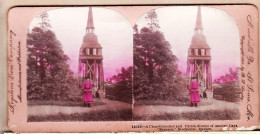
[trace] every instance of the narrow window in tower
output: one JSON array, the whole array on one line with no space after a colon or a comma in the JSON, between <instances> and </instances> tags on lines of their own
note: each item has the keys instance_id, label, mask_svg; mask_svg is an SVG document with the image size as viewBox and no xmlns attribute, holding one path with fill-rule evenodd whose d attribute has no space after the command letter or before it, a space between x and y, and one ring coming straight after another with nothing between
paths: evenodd
<instances>
[{"instance_id":1,"label":"narrow window in tower","mask_svg":"<svg viewBox=\"0 0 260 134\"><path fill-rule=\"evenodd\" d=\"M198 55L198 49L195 49L195 55Z\"/></svg>"},{"instance_id":2,"label":"narrow window in tower","mask_svg":"<svg viewBox=\"0 0 260 134\"><path fill-rule=\"evenodd\" d=\"M85 55L89 55L89 50L90 49L86 48L84 54Z\"/></svg>"},{"instance_id":3,"label":"narrow window in tower","mask_svg":"<svg viewBox=\"0 0 260 134\"><path fill-rule=\"evenodd\" d=\"M205 54L205 49L201 49L201 55L204 56Z\"/></svg>"},{"instance_id":4,"label":"narrow window in tower","mask_svg":"<svg viewBox=\"0 0 260 134\"><path fill-rule=\"evenodd\" d=\"M198 55L201 56L201 49L198 49Z\"/></svg>"},{"instance_id":5,"label":"narrow window in tower","mask_svg":"<svg viewBox=\"0 0 260 134\"><path fill-rule=\"evenodd\" d=\"M93 55L96 55L96 50L97 49L93 48Z\"/></svg>"}]
</instances>

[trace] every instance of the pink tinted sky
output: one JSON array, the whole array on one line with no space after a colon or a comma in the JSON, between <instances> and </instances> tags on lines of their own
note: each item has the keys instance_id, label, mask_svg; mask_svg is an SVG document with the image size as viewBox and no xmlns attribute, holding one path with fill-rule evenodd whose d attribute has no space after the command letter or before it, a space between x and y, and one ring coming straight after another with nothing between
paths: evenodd
<instances>
[{"instance_id":1,"label":"pink tinted sky","mask_svg":"<svg viewBox=\"0 0 260 134\"><path fill-rule=\"evenodd\" d=\"M214 8L206 7L202 6L201 9L202 19L202 23L204 30L203 32L206 37L208 43L211 48L211 53L212 61L211 59L212 67L212 73L213 79L218 77L227 73L229 68L239 67L240 65L239 33L238 28L236 23L231 16L224 11ZM166 39L171 45L173 53L179 58L178 67L180 71L185 72L186 70L187 54L191 41L193 35L196 22L197 12L198 6L171 6L167 7L159 8L155 10L158 16L159 21L160 29L164 34ZM139 29L146 25L145 18L145 13L137 22Z\"/></svg>"},{"instance_id":2,"label":"pink tinted sky","mask_svg":"<svg viewBox=\"0 0 260 134\"><path fill-rule=\"evenodd\" d=\"M110 9L92 7L95 30L95 32L98 37L99 42L103 48L103 53L104 61L103 59L104 71L105 79L110 78L111 76L116 74L120 71L121 67L127 67L133 65L133 46L132 27L126 18L119 13ZM69 61L71 69L76 73L78 68L78 62L79 50L82 44L83 38L86 32L87 21L88 15L88 7L76 7L74 8L65 8L52 10L48 11L49 18L52 29L55 33L58 39L61 43L63 47L64 52L70 57L70 61ZM31 30L36 24L37 26L38 20L34 19L30 26Z\"/></svg>"}]
</instances>

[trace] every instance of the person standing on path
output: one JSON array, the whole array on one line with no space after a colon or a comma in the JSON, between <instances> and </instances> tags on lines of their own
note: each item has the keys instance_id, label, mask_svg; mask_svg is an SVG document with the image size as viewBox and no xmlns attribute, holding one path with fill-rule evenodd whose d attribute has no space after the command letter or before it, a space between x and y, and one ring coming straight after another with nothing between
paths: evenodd
<instances>
[{"instance_id":1,"label":"person standing on path","mask_svg":"<svg viewBox=\"0 0 260 134\"><path fill-rule=\"evenodd\" d=\"M91 103L93 103L92 86L93 88L94 84L90 81L89 77L86 77L82 87L82 89L84 92L83 98L84 104L84 106L88 105L89 108L91 105Z\"/></svg>"},{"instance_id":2,"label":"person standing on path","mask_svg":"<svg viewBox=\"0 0 260 134\"><path fill-rule=\"evenodd\" d=\"M197 106L200 101L200 96L199 91L198 89L200 85L197 80L197 77L193 77L192 80L192 82L191 82L189 87L190 95L191 106L193 107L195 105L196 108Z\"/></svg>"}]
</instances>

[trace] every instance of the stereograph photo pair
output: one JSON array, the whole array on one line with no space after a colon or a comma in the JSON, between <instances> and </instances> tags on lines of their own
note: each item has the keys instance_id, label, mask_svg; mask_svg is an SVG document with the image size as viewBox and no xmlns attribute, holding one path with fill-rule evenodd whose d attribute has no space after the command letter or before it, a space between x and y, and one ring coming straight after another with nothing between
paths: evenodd
<instances>
[{"instance_id":1,"label":"stereograph photo pair","mask_svg":"<svg viewBox=\"0 0 260 134\"><path fill-rule=\"evenodd\" d=\"M18 132L89 132L156 131L209 131L232 130L254 130L258 125L259 121L258 63L259 44L258 39L259 35L258 8L253 5L177 5L157 6L91 6L69 7L14 7L9 10L8 17L7 55L8 73L8 124L11 131Z\"/></svg>"}]
</instances>

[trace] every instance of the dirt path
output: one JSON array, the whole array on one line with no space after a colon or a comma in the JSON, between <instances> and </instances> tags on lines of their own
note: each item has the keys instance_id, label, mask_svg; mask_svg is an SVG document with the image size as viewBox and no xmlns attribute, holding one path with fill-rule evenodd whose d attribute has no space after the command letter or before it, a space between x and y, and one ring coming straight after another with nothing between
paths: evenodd
<instances>
[{"instance_id":1,"label":"dirt path","mask_svg":"<svg viewBox=\"0 0 260 134\"><path fill-rule=\"evenodd\" d=\"M220 110L231 109L231 110L235 109L239 109L239 104L223 101L217 100L213 100L212 99L213 103L212 105L194 107L186 106L174 106L156 105L136 106L134 106L133 115L139 117L144 117L148 116L161 115L167 113L177 113L194 112L199 111L216 110Z\"/></svg>"},{"instance_id":2,"label":"dirt path","mask_svg":"<svg viewBox=\"0 0 260 134\"><path fill-rule=\"evenodd\" d=\"M95 106L88 108L90 107L77 106L79 107L71 106L58 106L48 105L32 106L28 106L28 115L32 116L33 115L55 115L60 113L63 114L83 113L84 113L96 111L106 110L107 109L115 111L124 109L128 109L131 108L131 104L118 101L113 100L109 100L104 98L103 101L107 104L103 105Z\"/></svg>"}]
</instances>

